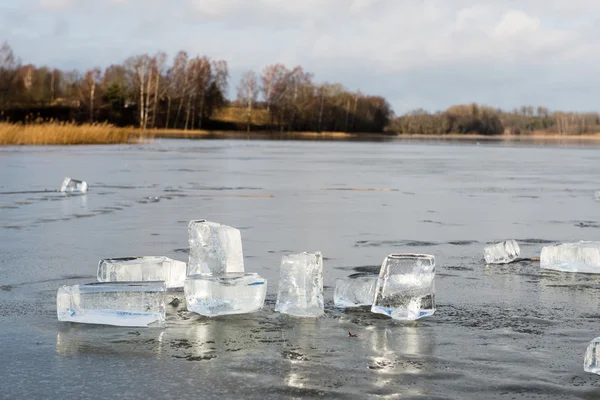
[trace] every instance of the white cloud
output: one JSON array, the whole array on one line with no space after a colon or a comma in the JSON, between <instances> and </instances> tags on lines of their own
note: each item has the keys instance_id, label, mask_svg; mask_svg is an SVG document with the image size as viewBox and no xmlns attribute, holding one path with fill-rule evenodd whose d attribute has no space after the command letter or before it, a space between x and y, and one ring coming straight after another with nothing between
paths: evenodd
<instances>
[{"instance_id":1,"label":"white cloud","mask_svg":"<svg viewBox=\"0 0 600 400\"><path fill-rule=\"evenodd\" d=\"M72 2L72 0L39 0L39 6L46 9L58 9L63 8L69 6Z\"/></svg>"}]
</instances>

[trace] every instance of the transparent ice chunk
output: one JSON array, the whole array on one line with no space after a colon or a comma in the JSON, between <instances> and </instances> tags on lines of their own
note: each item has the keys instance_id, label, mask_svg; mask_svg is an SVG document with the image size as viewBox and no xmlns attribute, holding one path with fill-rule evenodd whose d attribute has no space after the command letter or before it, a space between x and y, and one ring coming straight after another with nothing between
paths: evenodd
<instances>
[{"instance_id":1,"label":"transparent ice chunk","mask_svg":"<svg viewBox=\"0 0 600 400\"><path fill-rule=\"evenodd\" d=\"M600 190L596 191L595 192L594 198L596 201L600 201Z\"/></svg>"},{"instance_id":2,"label":"transparent ice chunk","mask_svg":"<svg viewBox=\"0 0 600 400\"><path fill-rule=\"evenodd\" d=\"M585 354L584 363L584 371L600 375L600 337L597 337L589 343Z\"/></svg>"},{"instance_id":3,"label":"transparent ice chunk","mask_svg":"<svg viewBox=\"0 0 600 400\"><path fill-rule=\"evenodd\" d=\"M69 178L70 177L65 177L61 187L60 192L73 193L87 193L88 185L86 181L81 181Z\"/></svg>"},{"instance_id":4,"label":"transparent ice chunk","mask_svg":"<svg viewBox=\"0 0 600 400\"><path fill-rule=\"evenodd\" d=\"M566 243L543 247L540 256L540 268L568 272L593 273L600 273L600 242L584 241L579 242Z\"/></svg>"},{"instance_id":5,"label":"transparent ice chunk","mask_svg":"<svg viewBox=\"0 0 600 400\"><path fill-rule=\"evenodd\" d=\"M323 269L322 254L319 252L312 253L304 252L303 253L286 255L282 257L280 272L280 277L275 311L299 317L318 317L324 314L323 291Z\"/></svg>"},{"instance_id":6,"label":"transparent ice chunk","mask_svg":"<svg viewBox=\"0 0 600 400\"><path fill-rule=\"evenodd\" d=\"M484 256L486 263L491 264L503 264L511 262L515 260L519 257L520 253L520 248L517 242L513 239L494 244L484 247Z\"/></svg>"},{"instance_id":7,"label":"transparent ice chunk","mask_svg":"<svg viewBox=\"0 0 600 400\"><path fill-rule=\"evenodd\" d=\"M391 254L384 259L376 285L374 302L371 308L372 312L387 315L398 320L415 320L425 316L431 316L435 311L435 288L434 284L435 272L435 261L434 256L421 254Z\"/></svg>"},{"instance_id":8,"label":"transparent ice chunk","mask_svg":"<svg viewBox=\"0 0 600 400\"><path fill-rule=\"evenodd\" d=\"M205 274L190 276L185 280L184 291L188 310L205 316L212 317L221 315L251 313L260 310L263 306L266 294L267 281L255 273L227 273L220 275Z\"/></svg>"},{"instance_id":9,"label":"transparent ice chunk","mask_svg":"<svg viewBox=\"0 0 600 400\"><path fill-rule=\"evenodd\" d=\"M210 273L216 275L233 272L244 272L244 268L241 235L239 230L235 228L217 223L204 220L193 220L188 224L189 244L189 258L187 270L187 275L194 275L206 273Z\"/></svg>"},{"instance_id":10,"label":"transparent ice chunk","mask_svg":"<svg viewBox=\"0 0 600 400\"><path fill-rule=\"evenodd\" d=\"M139 327L166 327L165 316L165 297L166 287L164 282L119 282L117 283L94 283L83 285L60 286L57 293L57 315L59 321L120 326Z\"/></svg>"},{"instance_id":11,"label":"transparent ice chunk","mask_svg":"<svg viewBox=\"0 0 600 400\"><path fill-rule=\"evenodd\" d=\"M161 256L145 256L141 257L132 257L103 259L99 263L97 273L97 281L102 282L139 281L165 281L166 288L182 288L186 275L186 263Z\"/></svg>"},{"instance_id":12,"label":"transparent ice chunk","mask_svg":"<svg viewBox=\"0 0 600 400\"><path fill-rule=\"evenodd\" d=\"M363 275L361 276L352 276L335 280L336 284L334 292L334 303L336 307L349 307L372 306L374 297L376 284L378 277L377 275Z\"/></svg>"}]
</instances>

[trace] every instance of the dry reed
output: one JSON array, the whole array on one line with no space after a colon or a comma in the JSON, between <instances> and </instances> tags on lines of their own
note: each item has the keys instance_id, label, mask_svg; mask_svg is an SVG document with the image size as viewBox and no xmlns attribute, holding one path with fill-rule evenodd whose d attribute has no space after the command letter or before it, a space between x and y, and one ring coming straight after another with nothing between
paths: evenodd
<instances>
[{"instance_id":1,"label":"dry reed","mask_svg":"<svg viewBox=\"0 0 600 400\"><path fill-rule=\"evenodd\" d=\"M141 135L132 135L132 129L116 127L107 123L96 123L79 125L67 122L51 122L37 121L25 124L0 122L0 145L72 145L95 144L110 144L127 143L135 139L139 139Z\"/></svg>"}]
</instances>

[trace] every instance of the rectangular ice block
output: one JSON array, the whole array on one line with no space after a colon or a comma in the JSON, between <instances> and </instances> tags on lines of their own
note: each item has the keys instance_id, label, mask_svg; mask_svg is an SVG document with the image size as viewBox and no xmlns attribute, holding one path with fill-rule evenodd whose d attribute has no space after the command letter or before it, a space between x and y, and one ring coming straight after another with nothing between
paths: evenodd
<instances>
[{"instance_id":1,"label":"rectangular ice block","mask_svg":"<svg viewBox=\"0 0 600 400\"><path fill-rule=\"evenodd\" d=\"M60 286L57 293L57 315L59 321L134 327L166 327L165 314L165 297L166 287L164 282L119 282L117 283L94 283L83 285Z\"/></svg>"},{"instance_id":2,"label":"rectangular ice block","mask_svg":"<svg viewBox=\"0 0 600 400\"><path fill-rule=\"evenodd\" d=\"M61 187L60 192L75 193L86 193L88 188L87 182L78 180L72 179L68 177L65 177Z\"/></svg>"},{"instance_id":3,"label":"rectangular ice block","mask_svg":"<svg viewBox=\"0 0 600 400\"><path fill-rule=\"evenodd\" d=\"M221 315L251 313L260 310L263 306L266 294L267 281L255 273L227 273L220 275L205 274L190 276L185 280L184 289L188 310L205 316L212 317Z\"/></svg>"},{"instance_id":4,"label":"rectangular ice block","mask_svg":"<svg viewBox=\"0 0 600 400\"><path fill-rule=\"evenodd\" d=\"M515 260L519 257L520 253L520 248L517 242L513 239L494 244L484 247L484 256L486 263L491 264L503 264L511 262Z\"/></svg>"},{"instance_id":5,"label":"rectangular ice block","mask_svg":"<svg viewBox=\"0 0 600 400\"><path fill-rule=\"evenodd\" d=\"M206 273L210 273L216 275L233 272L244 272L244 267L241 235L239 230L235 228L217 223L204 220L191 220L188 225L189 243L189 259L187 269L188 276Z\"/></svg>"},{"instance_id":6,"label":"rectangular ice block","mask_svg":"<svg viewBox=\"0 0 600 400\"><path fill-rule=\"evenodd\" d=\"M366 276L352 276L335 280L336 284L334 292L334 303L336 307L348 307L371 306L373 303L376 284L378 277L377 275L368 275Z\"/></svg>"},{"instance_id":7,"label":"rectangular ice block","mask_svg":"<svg viewBox=\"0 0 600 400\"><path fill-rule=\"evenodd\" d=\"M304 253L286 255L282 258L280 270L280 277L275 311L299 317L318 317L324 314L323 291L323 269L322 254L319 252L312 253L302 252Z\"/></svg>"},{"instance_id":8,"label":"rectangular ice block","mask_svg":"<svg viewBox=\"0 0 600 400\"><path fill-rule=\"evenodd\" d=\"M165 281L167 288L182 288L186 275L186 263L161 256L145 256L141 257L132 257L103 259L99 263L97 273L97 281L102 282L139 281Z\"/></svg>"},{"instance_id":9,"label":"rectangular ice block","mask_svg":"<svg viewBox=\"0 0 600 400\"><path fill-rule=\"evenodd\" d=\"M591 341L588 346L585 354L584 363L584 371L600 375L600 336Z\"/></svg>"},{"instance_id":10,"label":"rectangular ice block","mask_svg":"<svg viewBox=\"0 0 600 400\"><path fill-rule=\"evenodd\" d=\"M540 268L568 272L593 273L600 273L600 242L584 241L572 243L566 243L543 247L540 256Z\"/></svg>"},{"instance_id":11,"label":"rectangular ice block","mask_svg":"<svg viewBox=\"0 0 600 400\"><path fill-rule=\"evenodd\" d=\"M435 261L434 256L421 254L391 254L384 259L376 284L374 302L371 308L372 312L386 315L398 320L415 320L425 316L431 316L435 311L435 288L434 284L435 272Z\"/></svg>"}]
</instances>

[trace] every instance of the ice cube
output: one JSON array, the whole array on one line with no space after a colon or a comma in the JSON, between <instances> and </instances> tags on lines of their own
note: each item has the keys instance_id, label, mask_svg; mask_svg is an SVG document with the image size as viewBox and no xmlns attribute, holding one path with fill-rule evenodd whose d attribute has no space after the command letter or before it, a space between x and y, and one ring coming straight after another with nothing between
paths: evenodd
<instances>
[{"instance_id":1,"label":"ice cube","mask_svg":"<svg viewBox=\"0 0 600 400\"><path fill-rule=\"evenodd\" d=\"M434 256L421 254L391 254L384 259L376 284L374 300L371 310L374 313L384 314L398 320L415 320L425 316L431 316L435 311L435 287L434 283L435 273L435 261Z\"/></svg>"},{"instance_id":2,"label":"ice cube","mask_svg":"<svg viewBox=\"0 0 600 400\"><path fill-rule=\"evenodd\" d=\"M275 311L299 317L317 317L324 314L323 291L323 269L322 254L319 252L312 253L305 252L297 254L291 254L283 256L280 269L280 277Z\"/></svg>"},{"instance_id":3,"label":"ice cube","mask_svg":"<svg viewBox=\"0 0 600 400\"><path fill-rule=\"evenodd\" d=\"M203 220L193 220L188 224L189 242L189 259L187 269L187 276L195 275L205 273L210 273L216 275L233 272L244 272L244 268L241 235L239 230L229 226Z\"/></svg>"},{"instance_id":4,"label":"ice cube","mask_svg":"<svg viewBox=\"0 0 600 400\"><path fill-rule=\"evenodd\" d=\"M188 310L205 316L212 317L221 315L251 313L260 310L263 306L266 294L267 281L255 273L227 273L222 275L204 274L190 276L185 279L184 290Z\"/></svg>"},{"instance_id":5,"label":"ice cube","mask_svg":"<svg viewBox=\"0 0 600 400\"><path fill-rule=\"evenodd\" d=\"M519 257L520 253L520 248L517 242L511 239L512 240L508 240L490 245L484 248L484 256L486 263L491 264L503 264L511 262L515 260Z\"/></svg>"},{"instance_id":6,"label":"ice cube","mask_svg":"<svg viewBox=\"0 0 600 400\"><path fill-rule=\"evenodd\" d=\"M376 284L378 277L377 275L361 275L359 276L352 276L335 280L336 284L334 292L334 303L336 307L349 307L372 306L374 297Z\"/></svg>"},{"instance_id":7,"label":"ice cube","mask_svg":"<svg viewBox=\"0 0 600 400\"><path fill-rule=\"evenodd\" d=\"M73 193L86 193L88 188L87 182L78 180L72 179L68 177L65 177L61 187L60 192Z\"/></svg>"},{"instance_id":8,"label":"ice cube","mask_svg":"<svg viewBox=\"0 0 600 400\"><path fill-rule=\"evenodd\" d=\"M597 337L589 343L585 354L584 363L584 371L600 375L600 337Z\"/></svg>"},{"instance_id":9,"label":"ice cube","mask_svg":"<svg viewBox=\"0 0 600 400\"><path fill-rule=\"evenodd\" d=\"M595 192L595 194L594 198L596 201L600 201L600 190L599 190Z\"/></svg>"},{"instance_id":10,"label":"ice cube","mask_svg":"<svg viewBox=\"0 0 600 400\"><path fill-rule=\"evenodd\" d=\"M540 261L540 268L568 272L593 273L600 273L600 242L584 241L572 243L566 243L543 247L541 252Z\"/></svg>"},{"instance_id":11,"label":"ice cube","mask_svg":"<svg viewBox=\"0 0 600 400\"><path fill-rule=\"evenodd\" d=\"M57 315L59 321L120 326L139 327L166 327L165 314L165 297L166 287L164 282L118 282L116 283L94 283L83 285L60 286L57 293Z\"/></svg>"},{"instance_id":12,"label":"ice cube","mask_svg":"<svg viewBox=\"0 0 600 400\"><path fill-rule=\"evenodd\" d=\"M97 273L97 281L102 282L139 281L165 281L167 288L182 288L186 275L186 263L161 256L145 256L141 257L132 257L103 259L99 263Z\"/></svg>"}]
</instances>

